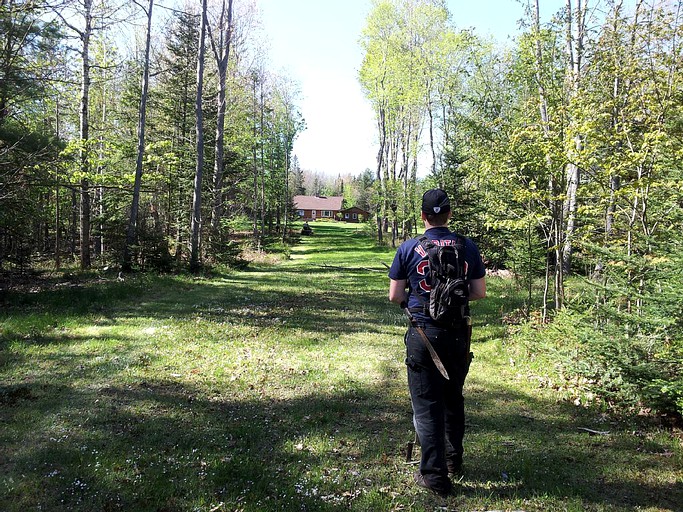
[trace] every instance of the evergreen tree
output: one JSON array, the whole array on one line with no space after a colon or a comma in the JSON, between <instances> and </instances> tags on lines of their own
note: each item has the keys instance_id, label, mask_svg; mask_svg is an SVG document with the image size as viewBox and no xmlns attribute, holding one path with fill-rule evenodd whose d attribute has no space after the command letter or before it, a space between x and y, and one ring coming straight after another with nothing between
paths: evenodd
<instances>
[{"instance_id":1,"label":"evergreen tree","mask_svg":"<svg viewBox=\"0 0 683 512\"><path fill-rule=\"evenodd\" d=\"M157 110L159 119L155 129L158 138L167 142L167 150L170 156L166 179L166 185L164 193L166 200L162 210L165 214L166 235L174 241L174 255L177 262L181 260L186 243L188 231L186 227L189 223L188 206L191 195L191 188L194 157L193 108L196 95L196 59L199 36L199 18L191 13L175 12L172 22L165 49L161 57L161 72L151 98L151 108Z\"/></svg>"},{"instance_id":2,"label":"evergreen tree","mask_svg":"<svg viewBox=\"0 0 683 512\"><path fill-rule=\"evenodd\" d=\"M292 158L291 167L291 182L290 189L292 196L297 195L306 195L306 191L304 185L304 175L303 171L300 166L298 158L295 154Z\"/></svg>"},{"instance_id":3,"label":"evergreen tree","mask_svg":"<svg viewBox=\"0 0 683 512\"><path fill-rule=\"evenodd\" d=\"M61 36L55 23L44 22L45 7L42 3L15 0L0 3L0 39L3 43L0 52L0 184L0 269L6 261L24 267L29 265L32 253L48 251L51 245L49 232L54 224L54 209L51 203L51 184L55 181L54 171L61 144L58 139L59 112L54 103L54 87L50 81L63 65L60 46Z\"/></svg>"}]
</instances>

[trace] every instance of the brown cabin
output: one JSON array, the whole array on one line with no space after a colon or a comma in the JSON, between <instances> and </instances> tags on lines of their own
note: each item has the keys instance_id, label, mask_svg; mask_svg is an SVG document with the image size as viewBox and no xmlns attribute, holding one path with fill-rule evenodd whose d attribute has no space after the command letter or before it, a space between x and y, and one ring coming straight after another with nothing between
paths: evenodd
<instances>
[{"instance_id":1,"label":"brown cabin","mask_svg":"<svg viewBox=\"0 0 683 512\"><path fill-rule=\"evenodd\" d=\"M340 211L339 219L343 221L353 223L363 222L369 219L370 212L364 210L360 208L354 206Z\"/></svg>"},{"instance_id":2,"label":"brown cabin","mask_svg":"<svg viewBox=\"0 0 683 512\"><path fill-rule=\"evenodd\" d=\"M300 219L306 221L313 221L319 219L330 219L334 220L338 218L338 215L342 210L343 197L337 196L325 197L296 195L292 199Z\"/></svg>"}]
</instances>

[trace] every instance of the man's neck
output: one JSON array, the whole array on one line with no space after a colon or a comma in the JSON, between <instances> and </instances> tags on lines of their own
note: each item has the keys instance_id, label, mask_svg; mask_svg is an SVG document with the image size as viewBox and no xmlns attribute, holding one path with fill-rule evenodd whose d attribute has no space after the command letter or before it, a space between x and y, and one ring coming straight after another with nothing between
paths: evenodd
<instances>
[{"instance_id":1,"label":"man's neck","mask_svg":"<svg viewBox=\"0 0 683 512\"><path fill-rule=\"evenodd\" d=\"M435 228L448 228L447 224L437 225L433 225L429 223L429 222L425 220L424 222L425 226L425 230L427 230Z\"/></svg>"}]
</instances>

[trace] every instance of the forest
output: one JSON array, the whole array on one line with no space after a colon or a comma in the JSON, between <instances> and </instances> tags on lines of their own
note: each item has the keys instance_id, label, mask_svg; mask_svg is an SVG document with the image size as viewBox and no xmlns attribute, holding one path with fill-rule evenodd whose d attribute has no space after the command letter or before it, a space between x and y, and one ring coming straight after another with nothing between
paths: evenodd
<instances>
[{"instance_id":1,"label":"forest","mask_svg":"<svg viewBox=\"0 0 683 512\"><path fill-rule=\"evenodd\" d=\"M471 31L456 31L442 2L375 2L360 41L366 53L359 78L376 114L379 149L375 179L377 239L389 236L393 244L415 230L420 148L424 146L433 158L428 181L449 191L456 200L454 228L478 241L488 267L509 269L527 292L526 305L507 319L519 327L519 340L529 358L550 353L550 365L577 387L597 390L603 404L628 402L680 414L683 409L681 314L682 226L683 72L681 2L569 1L549 22L541 22L538 0L527 3L522 35L502 50Z\"/></svg>"},{"instance_id":2,"label":"forest","mask_svg":"<svg viewBox=\"0 0 683 512\"><path fill-rule=\"evenodd\" d=\"M370 222L377 245L394 246L417 233L419 196L427 186L440 186L450 193L455 205L453 228L476 241L491 271L507 269L527 298L517 310L501 312L521 356L546 362L559 379L580 389L578 400L678 416L683 412L683 117L683 4L679 1L571 0L549 20L539 19L539 0L526 2L521 34L504 47L461 28L443 0L374 0L359 40L364 58L357 77L375 113L378 149L376 169L354 170L330 183L300 167L291 147L306 125L298 106L296 77L277 75L263 50L256 3L238 0L205 0L175 5L109 0L7 0L0 3L0 268L4 276L50 268L116 268L125 271L201 271L216 265L240 266L244 247L257 251L277 250L292 242L296 219L291 198L298 193L338 193L374 213Z\"/></svg>"}]
</instances>

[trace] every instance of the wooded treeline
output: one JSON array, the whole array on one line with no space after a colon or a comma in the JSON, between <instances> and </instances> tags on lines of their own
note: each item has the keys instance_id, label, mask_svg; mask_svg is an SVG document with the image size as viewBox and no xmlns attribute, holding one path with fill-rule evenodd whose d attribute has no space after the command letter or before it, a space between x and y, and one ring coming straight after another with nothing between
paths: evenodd
<instances>
[{"instance_id":1,"label":"wooded treeline","mask_svg":"<svg viewBox=\"0 0 683 512\"><path fill-rule=\"evenodd\" d=\"M0 23L3 45L0 54L0 268L27 267L49 255L59 262L76 259L84 269L94 262L121 265L125 268L168 268L175 263L196 269L205 261L230 261L236 254L232 237L236 226L250 226L254 245L260 248L267 237L285 237L292 214L290 161L293 141L305 124L297 106L297 87L291 78L273 73L258 28L258 13L253 2L222 0L183 3L125 2L114 0L64 0L60 2L10 0L0 3Z\"/></svg>"},{"instance_id":2,"label":"wooded treeline","mask_svg":"<svg viewBox=\"0 0 683 512\"><path fill-rule=\"evenodd\" d=\"M602 397L625 393L669 410L683 410L682 342L683 206L683 15L681 2L567 0L563 9L545 23L539 17L539 0L528 2L521 35L503 49L467 30L456 30L457 12L451 17L443 0L375 0L361 39L365 56L359 79L375 111L379 146L376 171L377 237L390 236L393 243L415 232L419 182L416 175L423 146L432 164L429 182L447 189L455 200L454 227L477 241L490 267L511 268L529 292L523 315L539 314L542 321L552 321L552 329L526 332L527 340L536 337L539 344L554 338L556 352L566 354L557 367L601 387ZM565 286L569 275L576 276L569 291Z\"/></svg>"}]
</instances>

